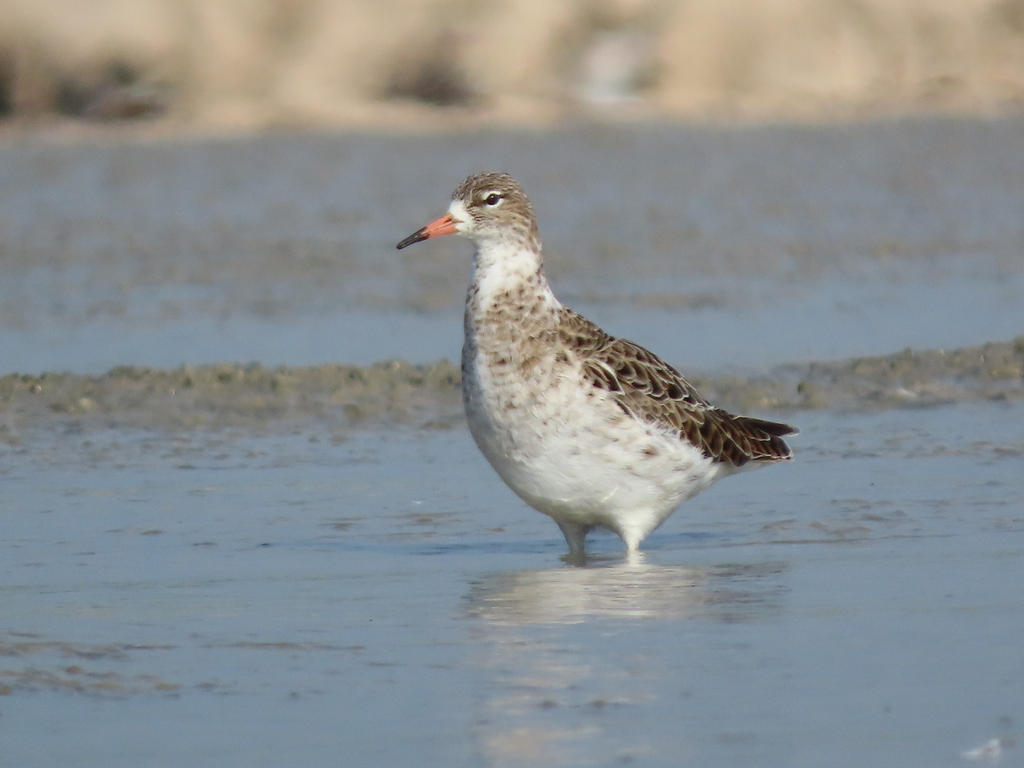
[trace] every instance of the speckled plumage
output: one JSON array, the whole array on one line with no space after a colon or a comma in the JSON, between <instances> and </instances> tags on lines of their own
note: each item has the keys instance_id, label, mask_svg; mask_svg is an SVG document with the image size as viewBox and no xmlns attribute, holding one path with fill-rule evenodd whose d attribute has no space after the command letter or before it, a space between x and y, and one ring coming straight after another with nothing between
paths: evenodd
<instances>
[{"instance_id":1,"label":"speckled plumage","mask_svg":"<svg viewBox=\"0 0 1024 768\"><path fill-rule=\"evenodd\" d=\"M709 404L674 368L637 344L611 336L557 300L545 278L536 218L522 187L508 174L488 173L468 177L456 190L448 213L400 243L399 248L440 234L459 233L474 241L475 255L464 320L465 340L462 357L463 397L470 429L481 451L510 488L531 506L556 520L574 556L583 556L586 532L599 524L617 532L631 552L684 501L710 486L717 478L760 464L791 459L792 454L782 437L797 431L786 425L730 414Z\"/></svg>"}]
</instances>

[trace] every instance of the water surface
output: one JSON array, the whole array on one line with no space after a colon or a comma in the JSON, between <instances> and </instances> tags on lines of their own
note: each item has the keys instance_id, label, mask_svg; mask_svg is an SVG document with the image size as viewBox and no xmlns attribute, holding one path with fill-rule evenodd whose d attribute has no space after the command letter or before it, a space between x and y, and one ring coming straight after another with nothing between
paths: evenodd
<instances>
[{"instance_id":1,"label":"water surface","mask_svg":"<svg viewBox=\"0 0 1024 768\"><path fill-rule=\"evenodd\" d=\"M358 432L338 443L326 435L156 434L58 435L3 449L5 534L0 555L4 615L0 670L0 747L12 765L233 765L326 764L511 765L718 764L763 766L882 765L960 765L960 752L994 738L1017 739L1024 710L1024 673L1019 640L1024 614L1024 522L1020 406L972 406L842 416L830 411L802 413L797 462L733 478L689 503L649 540L641 562L625 562L614 537L597 537L595 560L585 569L564 566L558 528L514 498L489 471L462 429Z\"/></svg>"},{"instance_id":2,"label":"water surface","mask_svg":"<svg viewBox=\"0 0 1024 768\"><path fill-rule=\"evenodd\" d=\"M967 766L963 753L996 739L1006 765L1019 765L1024 703L1024 471L1024 259L1024 160L1020 119L988 122L928 120L814 128L578 128L552 133L477 133L446 137L276 135L237 140L10 144L0 149L0 373L31 374L0 377L0 755L15 766L491 766ZM731 478L686 505L646 541L644 557L626 561L614 536L596 536L587 568L567 567L557 526L515 499L480 458L459 415L455 360L469 247L453 238L397 253L393 244L444 209L449 191L468 171L507 169L524 181L540 212L553 284L567 302L694 374L715 400L799 425L795 462Z\"/></svg>"},{"instance_id":3,"label":"water surface","mask_svg":"<svg viewBox=\"0 0 1024 768\"><path fill-rule=\"evenodd\" d=\"M337 362L364 364L393 357L424 363L458 356L462 297L468 277L469 245L451 237L396 253L393 245L446 208L451 190L469 171L507 169L521 180L537 206L553 285L563 300L620 336L634 339L688 370L761 370L781 363L887 353L906 347L947 348L1015 337L1024 329L1024 155L1024 120L960 121L921 119L849 126L716 128L582 126L557 132L484 132L435 137L289 134L230 140L107 141L84 145L27 142L0 147L0 247L6 276L0 288L0 339L4 352L3 371L67 370L96 373L124 363L164 367L227 361L304 365Z\"/></svg>"}]
</instances>

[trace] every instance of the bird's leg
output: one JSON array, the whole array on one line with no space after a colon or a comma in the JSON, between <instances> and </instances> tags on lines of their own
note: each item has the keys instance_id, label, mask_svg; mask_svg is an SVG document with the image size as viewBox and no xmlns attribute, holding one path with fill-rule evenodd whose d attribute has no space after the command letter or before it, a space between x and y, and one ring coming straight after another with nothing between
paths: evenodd
<instances>
[{"instance_id":1,"label":"bird's leg","mask_svg":"<svg viewBox=\"0 0 1024 768\"><path fill-rule=\"evenodd\" d=\"M569 548L567 560L574 562L585 562L586 558L585 551L585 539L587 534L594 526L571 523L558 522L557 523L563 534Z\"/></svg>"}]
</instances>

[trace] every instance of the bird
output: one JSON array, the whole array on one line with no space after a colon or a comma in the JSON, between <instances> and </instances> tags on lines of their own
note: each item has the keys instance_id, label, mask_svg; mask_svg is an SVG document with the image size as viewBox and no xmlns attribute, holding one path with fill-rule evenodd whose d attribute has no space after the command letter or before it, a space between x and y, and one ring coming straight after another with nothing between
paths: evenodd
<instances>
[{"instance_id":1,"label":"bird","mask_svg":"<svg viewBox=\"0 0 1024 768\"><path fill-rule=\"evenodd\" d=\"M793 453L783 438L799 431L789 425L730 413L707 402L676 369L637 343L611 335L558 301L545 275L540 235L534 209L520 184L508 173L485 172L469 176L455 189L448 211L397 244L398 249L447 234L467 237L475 248L465 306L461 386L467 424L480 451L507 486L527 504L555 521L565 537L569 560L586 562L586 536L595 527L608 528L622 540L628 553L638 552L641 542L687 500L727 475L771 463L791 460Z\"/></svg>"}]
</instances>

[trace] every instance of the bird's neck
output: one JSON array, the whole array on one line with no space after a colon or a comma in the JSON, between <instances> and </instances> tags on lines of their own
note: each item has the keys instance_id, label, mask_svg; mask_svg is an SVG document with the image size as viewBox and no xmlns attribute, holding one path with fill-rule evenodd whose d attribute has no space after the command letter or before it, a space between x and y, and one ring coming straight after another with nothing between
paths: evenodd
<instances>
[{"instance_id":1,"label":"bird's neck","mask_svg":"<svg viewBox=\"0 0 1024 768\"><path fill-rule=\"evenodd\" d=\"M503 322L519 323L529 316L539 319L561 308L546 279L539 243L498 241L477 243L466 307L466 335L474 334L482 321L493 322L500 317Z\"/></svg>"}]
</instances>

